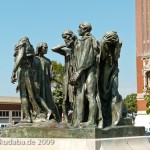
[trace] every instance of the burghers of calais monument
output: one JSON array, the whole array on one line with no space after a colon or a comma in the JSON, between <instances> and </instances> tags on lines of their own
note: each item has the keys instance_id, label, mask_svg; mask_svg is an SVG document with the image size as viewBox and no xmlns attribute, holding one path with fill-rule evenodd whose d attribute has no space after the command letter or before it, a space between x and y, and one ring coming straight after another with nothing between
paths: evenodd
<instances>
[{"instance_id":1,"label":"burghers of calais monument","mask_svg":"<svg viewBox=\"0 0 150 150\"><path fill-rule=\"evenodd\" d=\"M100 41L97 41L95 37L91 34L92 28L91 24L87 22L79 24L78 34L82 38L78 38L71 30L65 30L62 34L65 44L61 44L51 48L53 52L63 55L65 62L65 69L63 85L63 89L64 97L62 105L64 119L64 123L60 122L60 118L58 110L54 102L51 90L51 81L58 75L53 72L51 61L44 56L47 52L48 48L47 43L39 43L35 53L33 47L30 43L28 38L26 37L21 38L15 46L14 57L14 67L11 78L12 83L18 81L17 89L20 93L21 104L24 115L24 119L20 123L9 127L2 132L2 137L19 137L25 133L26 133L24 137L42 137L44 132L44 137L71 138L89 138L112 137L127 136L144 135L144 127L133 127L131 120L126 118L127 111L124 111L125 105L123 104L123 100L118 90L118 73L119 75L118 61L121 51L122 43L116 31L106 32ZM73 113L70 121L68 121L68 113L69 109L72 109ZM9 128L16 133L15 135L9 132ZM24 126L24 131L20 130L20 126ZM38 127L42 125L42 129ZM40 131L40 134L36 133Z\"/></svg>"}]
</instances>

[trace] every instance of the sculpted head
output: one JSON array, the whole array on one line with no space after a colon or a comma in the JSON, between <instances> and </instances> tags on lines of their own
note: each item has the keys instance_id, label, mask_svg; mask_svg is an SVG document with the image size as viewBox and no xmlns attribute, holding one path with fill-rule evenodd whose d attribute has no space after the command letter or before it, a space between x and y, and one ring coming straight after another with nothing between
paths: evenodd
<instances>
[{"instance_id":1,"label":"sculpted head","mask_svg":"<svg viewBox=\"0 0 150 150\"><path fill-rule=\"evenodd\" d=\"M111 32L106 32L103 37L102 41L101 41L103 49L106 51L108 51L113 54L114 54L114 58L117 60L120 56L120 51L122 46L122 42L120 40L118 35L116 31L109 31Z\"/></svg>"},{"instance_id":2,"label":"sculpted head","mask_svg":"<svg viewBox=\"0 0 150 150\"><path fill-rule=\"evenodd\" d=\"M89 34L91 32L92 28L91 24L88 22L84 22L80 24L79 27L78 32L80 36L83 36Z\"/></svg>"},{"instance_id":3,"label":"sculpted head","mask_svg":"<svg viewBox=\"0 0 150 150\"><path fill-rule=\"evenodd\" d=\"M48 47L47 43L41 42L37 45L36 49L36 53L37 55L42 54L42 55L47 54L48 48Z\"/></svg>"},{"instance_id":4,"label":"sculpted head","mask_svg":"<svg viewBox=\"0 0 150 150\"><path fill-rule=\"evenodd\" d=\"M108 49L114 49L117 45L119 43L119 39L118 35L116 31L109 31L111 32L106 32L103 37L102 41L105 48Z\"/></svg>"},{"instance_id":5,"label":"sculpted head","mask_svg":"<svg viewBox=\"0 0 150 150\"><path fill-rule=\"evenodd\" d=\"M18 46L23 44L27 42L29 42L29 38L27 37L22 37L19 41Z\"/></svg>"},{"instance_id":6,"label":"sculpted head","mask_svg":"<svg viewBox=\"0 0 150 150\"><path fill-rule=\"evenodd\" d=\"M77 38L71 30L65 30L62 34L62 38L63 38L65 42L67 47L70 48L74 45L74 43Z\"/></svg>"}]
</instances>

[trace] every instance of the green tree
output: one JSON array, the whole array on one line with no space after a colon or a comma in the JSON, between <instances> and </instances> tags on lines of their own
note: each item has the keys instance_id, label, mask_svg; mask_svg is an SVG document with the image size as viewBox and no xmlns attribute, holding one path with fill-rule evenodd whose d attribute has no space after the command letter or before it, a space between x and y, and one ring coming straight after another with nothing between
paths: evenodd
<instances>
[{"instance_id":1,"label":"green tree","mask_svg":"<svg viewBox=\"0 0 150 150\"><path fill-rule=\"evenodd\" d=\"M54 101L58 108L60 116L61 116L62 112L62 108L63 96L63 91L62 87L56 87L52 92L53 98L54 96Z\"/></svg>"},{"instance_id":2,"label":"green tree","mask_svg":"<svg viewBox=\"0 0 150 150\"><path fill-rule=\"evenodd\" d=\"M52 86L57 87L63 86L57 82L63 83L64 70L64 66L60 63L59 63L56 61L52 61L53 70L55 74L55 80L52 81Z\"/></svg>"},{"instance_id":3,"label":"green tree","mask_svg":"<svg viewBox=\"0 0 150 150\"><path fill-rule=\"evenodd\" d=\"M146 93L144 96L144 100L148 101L147 102L146 104L147 110L146 109L147 114L150 114L150 93Z\"/></svg>"},{"instance_id":4,"label":"green tree","mask_svg":"<svg viewBox=\"0 0 150 150\"><path fill-rule=\"evenodd\" d=\"M137 112L137 97L136 99L137 95L138 94L133 93L129 95L127 95L127 96L124 100L124 104L126 105L128 112L128 113Z\"/></svg>"},{"instance_id":5,"label":"green tree","mask_svg":"<svg viewBox=\"0 0 150 150\"><path fill-rule=\"evenodd\" d=\"M57 61L52 61L53 70L55 74L55 77L53 81L52 82L52 94L54 98L54 101L58 108L60 115L62 114L62 110L63 94L63 90L62 86L64 73L64 67L61 63L57 63Z\"/></svg>"}]
</instances>

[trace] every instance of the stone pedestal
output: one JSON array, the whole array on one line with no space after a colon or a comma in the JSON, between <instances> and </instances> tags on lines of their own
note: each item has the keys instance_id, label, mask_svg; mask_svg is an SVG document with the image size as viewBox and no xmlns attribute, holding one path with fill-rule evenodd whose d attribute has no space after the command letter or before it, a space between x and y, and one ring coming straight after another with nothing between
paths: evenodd
<instances>
[{"instance_id":1,"label":"stone pedestal","mask_svg":"<svg viewBox=\"0 0 150 150\"><path fill-rule=\"evenodd\" d=\"M73 138L88 139L105 138L124 137L139 136L143 136L145 132L145 128L143 127L125 126L119 126L111 127L103 129L95 128L59 128L62 126L55 128L50 127L44 126L46 127L40 126L13 126L5 128L2 130L2 134L1 137L22 138Z\"/></svg>"},{"instance_id":2,"label":"stone pedestal","mask_svg":"<svg viewBox=\"0 0 150 150\"><path fill-rule=\"evenodd\" d=\"M150 138L148 137L144 137L145 129L144 127L125 126L121 126L109 127L104 129L94 128L70 128L64 124L58 124L54 122L46 122L42 123L37 123L33 124L29 123L25 124L19 124L4 128L2 131L2 134L0 140L0 144L1 150L9 149L17 149L28 150L32 149L39 150L43 149L46 150L52 149L50 150L108 150L126 150L130 149L141 150L150 150Z\"/></svg>"}]
</instances>

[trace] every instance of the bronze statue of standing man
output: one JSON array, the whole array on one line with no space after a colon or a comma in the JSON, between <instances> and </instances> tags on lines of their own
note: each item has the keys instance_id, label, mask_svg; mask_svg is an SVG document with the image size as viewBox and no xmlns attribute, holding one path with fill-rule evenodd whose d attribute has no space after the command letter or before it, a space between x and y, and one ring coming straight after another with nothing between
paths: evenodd
<instances>
[{"instance_id":1,"label":"bronze statue of standing man","mask_svg":"<svg viewBox=\"0 0 150 150\"><path fill-rule=\"evenodd\" d=\"M55 47L52 48L52 51L60 54L64 56L65 60L65 70L63 86L64 92L64 97L62 107L64 118L65 122L68 122L68 112L70 108L71 110L73 106L72 105L74 102L74 87L69 84L70 79L72 74L74 73L76 69L75 64L75 54L77 50L79 42L77 39L77 38L71 30L65 30L62 34L62 38L64 39L65 43L65 45L59 45Z\"/></svg>"},{"instance_id":2,"label":"bronze statue of standing man","mask_svg":"<svg viewBox=\"0 0 150 150\"><path fill-rule=\"evenodd\" d=\"M33 73L32 65L33 63L33 58L35 54L34 51L33 47L30 43L29 39L26 37L24 37L19 40L19 41L16 48L15 62L11 78L11 81L13 84L16 80L16 74L18 69L19 69L18 80L18 86L20 93L20 97L23 111L25 115L23 122L33 122L31 112L36 114L34 115L36 115L40 113L40 109L36 101L34 92L34 88Z\"/></svg>"},{"instance_id":3,"label":"bronze statue of standing man","mask_svg":"<svg viewBox=\"0 0 150 150\"><path fill-rule=\"evenodd\" d=\"M48 120L52 112L52 114L58 122L60 122L60 118L59 113L57 107L54 102L52 95L51 88L51 81L53 80L54 76L54 74L51 61L46 57L45 56L46 53L47 55L48 47L47 43L41 42L37 45L36 51L36 55L34 58L33 68L34 70L34 80L36 92L35 92L38 102L39 105L42 111L46 113L44 114L47 114L47 118Z\"/></svg>"},{"instance_id":4,"label":"bronze statue of standing man","mask_svg":"<svg viewBox=\"0 0 150 150\"><path fill-rule=\"evenodd\" d=\"M75 116L74 125L75 127L80 125L80 123L85 122L84 125L87 126L96 126L97 105L96 101L97 89L96 69L96 57L99 52L99 50L97 42L94 36L90 33L92 29L92 28L91 24L87 22L84 22L79 25L79 28L78 32L81 37L80 42L80 47L78 51L76 53L76 71L72 76L70 79L70 83L75 86L76 91L75 108L76 118Z\"/></svg>"}]
</instances>

